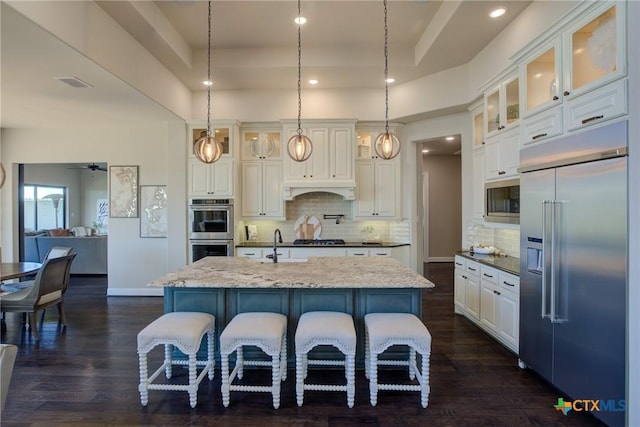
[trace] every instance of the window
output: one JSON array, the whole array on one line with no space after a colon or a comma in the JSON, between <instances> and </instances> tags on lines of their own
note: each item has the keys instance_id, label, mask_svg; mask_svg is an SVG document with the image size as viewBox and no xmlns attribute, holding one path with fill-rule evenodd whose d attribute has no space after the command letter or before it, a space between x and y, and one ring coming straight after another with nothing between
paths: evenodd
<instances>
[{"instance_id":1,"label":"window","mask_svg":"<svg viewBox=\"0 0 640 427\"><path fill-rule=\"evenodd\" d=\"M61 187L24 184L24 227L26 232L44 229L66 228L66 187Z\"/></svg>"}]
</instances>

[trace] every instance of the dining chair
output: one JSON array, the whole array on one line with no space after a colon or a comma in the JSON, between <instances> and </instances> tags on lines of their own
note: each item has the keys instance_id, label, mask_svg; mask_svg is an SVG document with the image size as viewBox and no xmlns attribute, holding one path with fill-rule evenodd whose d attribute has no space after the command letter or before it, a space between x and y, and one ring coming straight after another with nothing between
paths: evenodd
<instances>
[{"instance_id":1,"label":"dining chair","mask_svg":"<svg viewBox=\"0 0 640 427\"><path fill-rule=\"evenodd\" d=\"M70 255L73 249L74 248L68 247L55 246L50 249L47 253L44 260L63 256Z\"/></svg>"},{"instance_id":2,"label":"dining chair","mask_svg":"<svg viewBox=\"0 0 640 427\"><path fill-rule=\"evenodd\" d=\"M4 409L5 403L8 392L8 389L12 374L18 347L12 344L0 344L0 414Z\"/></svg>"},{"instance_id":3,"label":"dining chair","mask_svg":"<svg viewBox=\"0 0 640 427\"><path fill-rule=\"evenodd\" d=\"M37 312L52 305L57 305L60 323L66 325L63 302L70 275L71 263L77 254L71 254L65 256L49 259L45 261L33 281L33 285L4 296L0 296L0 311L5 312L14 312L29 313L29 323L31 332L36 340L39 340L37 325Z\"/></svg>"}]
</instances>

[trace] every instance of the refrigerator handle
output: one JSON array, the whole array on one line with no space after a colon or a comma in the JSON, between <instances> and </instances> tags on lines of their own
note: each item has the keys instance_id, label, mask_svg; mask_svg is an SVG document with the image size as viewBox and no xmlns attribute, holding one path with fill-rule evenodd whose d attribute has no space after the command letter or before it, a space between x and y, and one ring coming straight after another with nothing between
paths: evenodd
<instances>
[{"instance_id":1,"label":"refrigerator handle","mask_svg":"<svg viewBox=\"0 0 640 427\"><path fill-rule=\"evenodd\" d=\"M541 266L542 275L541 286L541 318L546 318L550 317L547 305L547 290L548 284L547 277L549 274L546 263L546 252L551 243L548 238L548 221L547 214L549 205L554 202L549 200L544 200L542 203L542 243Z\"/></svg>"},{"instance_id":2,"label":"refrigerator handle","mask_svg":"<svg viewBox=\"0 0 640 427\"><path fill-rule=\"evenodd\" d=\"M560 236L562 221L557 218L561 218L563 201L557 200L552 202L552 221L551 230L552 234L551 245L550 271L551 275L550 315L551 323L561 323L565 321L559 312L560 306L560 288L562 284L560 274L560 250L559 246Z\"/></svg>"}]
</instances>

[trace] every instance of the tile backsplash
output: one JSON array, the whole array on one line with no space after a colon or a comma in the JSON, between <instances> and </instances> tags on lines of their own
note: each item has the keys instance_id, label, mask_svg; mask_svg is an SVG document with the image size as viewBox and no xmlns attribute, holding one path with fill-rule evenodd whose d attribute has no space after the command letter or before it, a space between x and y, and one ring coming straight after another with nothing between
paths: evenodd
<instances>
[{"instance_id":1,"label":"tile backsplash","mask_svg":"<svg viewBox=\"0 0 640 427\"><path fill-rule=\"evenodd\" d=\"M465 247L466 250L471 244L476 243L484 244L488 246L493 246L510 256L519 257L520 251L520 233L518 229L509 229L489 227L485 226L481 223L475 222L470 222L467 226L467 237Z\"/></svg>"},{"instance_id":2,"label":"tile backsplash","mask_svg":"<svg viewBox=\"0 0 640 427\"><path fill-rule=\"evenodd\" d=\"M258 241L272 241L274 229L279 227L284 241L292 241L296 238L295 229L295 224L298 218L305 215L313 216L317 218L321 225L321 239L342 239L349 242L361 241L366 238L379 237L382 241L405 242L410 242L410 227L408 221L389 221L379 220L371 221L353 220L353 201L345 200L341 196L331 193L315 192L297 196L294 200L286 202L286 221L261 221L257 220L241 221L239 225L243 230L245 224L255 224L258 232ZM335 219L323 219L324 214L331 215L345 215L337 225ZM366 227L371 227L371 233L363 232ZM245 236L241 233L244 241Z\"/></svg>"}]
</instances>

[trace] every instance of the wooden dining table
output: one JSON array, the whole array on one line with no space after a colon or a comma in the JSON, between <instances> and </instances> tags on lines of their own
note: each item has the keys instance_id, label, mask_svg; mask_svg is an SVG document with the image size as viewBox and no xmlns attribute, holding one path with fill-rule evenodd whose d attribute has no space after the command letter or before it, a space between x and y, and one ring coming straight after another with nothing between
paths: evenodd
<instances>
[{"instance_id":1,"label":"wooden dining table","mask_svg":"<svg viewBox=\"0 0 640 427\"><path fill-rule=\"evenodd\" d=\"M2 262L0 266L0 281L8 280L13 279L19 279L28 276L32 275L40 269L42 265L41 263L33 262L12 262L6 263Z\"/></svg>"}]
</instances>

